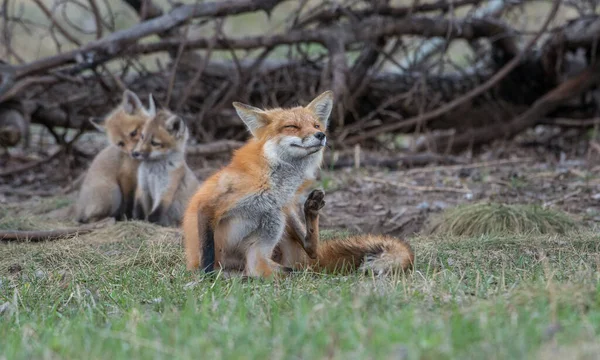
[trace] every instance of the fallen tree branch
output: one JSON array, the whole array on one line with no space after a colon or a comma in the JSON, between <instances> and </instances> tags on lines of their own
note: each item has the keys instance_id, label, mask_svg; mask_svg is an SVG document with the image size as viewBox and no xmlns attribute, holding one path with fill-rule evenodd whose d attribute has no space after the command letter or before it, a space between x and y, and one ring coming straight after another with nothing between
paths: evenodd
<instances>
[{"instance_id":1,"label":"fallen tree branch","mask_svg":"<svg viewBox=\"0 0 600 360\"><path fill-rule=\"evenodd\" d=\"M556 126L568 128L583 128L592 127L600 124L600 116L595 118L587 119L581 119L559 118L543 118L538 121L537 124L546 125Z\"/></svg>"},{"instance_id":2,"label":"fallen tree branch","mask_svg":"<svg viewBox=\"0 0 600 360\"><path fill-rule=\"evenodd\" d=\"M211 143L188 146L186 149L186 154L196 156L202 156L211 155L228 152L232 151L239 148L244 145L244 142L229 140L223 140L221 141L216 141Z\"/></svg>"},{"instance_id":3,"label":"fallen tree branch","mask_svg":"<svg viewBox=\"0 0 600 360\"><path fill-rule=\"evenodd\" d=\"M556 109L565 102L572 98L581 94L600 82L600 60L580 74L561 84L533 104L531 108L507 124L501 123L490 125L484 128L470 131L450 139L443 140L439 146L444 149L449 143L453 151L458 151L463 149L468 146L475 146L498 139L509 139L528 128L533 126L542 118Z\"/></svg>"},{"instance_id":4,"label":"fallen tree branch","mask_svg":"<svg viewBox=\"0 0 600 360\"><path fill-rule=\"evenodd\" d=\"M428 153L411 154L398 156L384 157L380 155L371 155L365 152L361 152L359 162L361 167L365 166L384 167L393 170L409 168L421 167L432 164L465 164L466 160L455 156L443 155ZM335 159L326 158L324 168L335 169L354 167L356 164L356 158L353 156L347 156L340 159Z\"/></svg>"},{"instance_id":5,"label":"fallen tree branch","mask_svg":"<svg viewBox=\"0 0 600 360\"><path fill-rule=\"evenodd\" d=\"M56 151L49 156L41 160L26 164L16 168L0 171L0 177L15 175L32 169L44 164L57 157L65 152L65 148L62 147Z\"/></svg>"},{"instance_id":6,"label":"fallen tree branch","mask_svg":"<svg viewBox=\"0 0 600 360\"><path fill-rule=\"evenodd\" d=\"M545 43L543 50L542 61L547 73L557 77L560 69L564 64L562 62L564 53L577 50L581 48L586 50L589 59L594 59L600 50L599 44L600 36L600 15L583 17L576 19L570 21L554 34L550 40Z\"/></svg>"},{"instance_id":7,"label":"fallen tree branch","mask_svg":"<svg viewBox=\"0 0 600 360\"><path fill-rule=\"evenodd\" d=\"M185 44L187 49L204 49L211 47L216 50L225 50L234 49L247 50L266 47L271 47L301 43L319 43L325 45L333 38L343 43L347 46L360 42L373 40L383 36L415 35L429 38L434 37L445 37L451 39L461 38L467 40L472 40L484 38L492 38L502 35L508 38L514 35L514 30L499 22L486 19L472 19L458 20L438 19L423 17L412 17L404 19L391 19L383 17L371 17L357 23L341 26L322 27L317 29L302 30L294 30L280 34L260 36L250 36L235 38L201 38L190 40ZM150 43L138 44L128 48L128 54L149 54L157 52L177 50L182 40L171 38Z\"/></svg>"},{"instance_id":8,"label":"fallen tree branch","mask_svg":"<svg viewBox=\"0 0 600 360\"><path fill-rule=\"evenodd\" d=\"M517 163L522 164L533 162L536 159L530 158L520 158L516 159L505 159L488 161L462 165L443 166L439 166L419 169L411 169L402 174L409 175L434 172L441 171L449 172L450 171L458 171L466 169L471 169L515 164Z\"/></svg>"},{"instance_id":9,"label":"fallen tree branch","mask_svg":"<svg viewBox=\"0 0 600 360\"><path fill-rule=\"evenodd\" d=\"M9 241L16 241L25 242L23 241L37 242L47 240L53 240L76 236L88 233L101 228L114 224L116 220L113 218L108 218L108 219L97 222L96 223L88 224L77 227L45 231L41 230L30 230L26 231L8 230L0 230L0 241L8 242Z\"/></svg>"},{"instance_id":10,"label":"fallen tree branch","mask_svg":"<svg viewBox=\"0 0 600 360\"><path fill-rule=\"evenodd\" d=\"M345 141L349 145L353 145L362 141L376 136L383 133L396 131L405 128L417 125L418 124L422 126L429 121L465 103L489 90L516 68L524 57L533 47L539 38L540 38L556 15L560 6L561 0L554 0L552 8L540 30L526 45L523 50L489 79L485 83L470 91L464 95L432 111L396 123L384 125L358 135L350 137Z\"/></svg>"},{"instance_id":11,"label":"fallen tree branch","mask_svg":"<svg viewBox=\"0 0 600 360\"><path fill-rule=\"evenodd\" d=\"M338 20L342 17L350 15L359 19L374 15L379 15L388 16L396 18L402 18L417 13L422 12L441 11L443 12L457 9L464 6L473 5L477 5L483 2L482 0L467 0L451 1L441 0L434 3L419 4L417 1L410 6L402 7L384 6L372 7L365 9L355 10L342 6L329 7L322 10L313 15L308 16L304 20L297 22L296 27L305 27L313 23L320 22L329 22Z\"/></svg>"},{"instance_id":12,"label":"fallen tree branch","mask_svg":"<svg viewBox=\"0 0 600 360\"><path fill-rule=\"evenodd\" d=\"M144 37L162 32L177 26L191 19L201 17L217 17L240 14L241 13L262 10L268 12L284 0L220 0L222 1L206 2L197 4L183 5L176 8L169 13L141 23L124 30L117 31L99 40L93 41L77 49L20 66L16 67L17 79L42 72L71 63L76 63L78 58L82 56L86 59L116 55L127 48L130 44Z\"/></svg>"},{"instance_id":13,"label":"fallen tree branch","mask_svg":"<svg viewBox=\"0 0 600 360\"><path fill-rule=\"evenodd\" d=\"M388 181L386 180L370 177L365 177L364 179L371 182L389 185L396 187L404 188L415 191L424 192L452 192L468 194L473 192L469 189L453 188L443 187L425 186L421 186L413 185L405 183Z\"/></svg>"}]
</instances>

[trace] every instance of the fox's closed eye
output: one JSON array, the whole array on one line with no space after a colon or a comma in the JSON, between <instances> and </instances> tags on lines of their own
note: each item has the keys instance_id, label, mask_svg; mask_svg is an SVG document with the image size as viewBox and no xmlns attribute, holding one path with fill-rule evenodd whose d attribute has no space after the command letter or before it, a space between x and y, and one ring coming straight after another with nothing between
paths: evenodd
<instances>
[{"instance_id":1,"label":"fox's closed eye","mask_svg":"<svg viewBox=\"0 0 600 360\"><path fill-rule=\"evenodd\" d=\"M285 126L284 127L284 128L299 129L300 129L298 126L294 125L287 125Z\"/></svg>"},{"instance_id":2,"label":"fox's closed eye","mask_svg":"<svg viewBox=\"0 0 600 360\"><path fill-rule=\"evenodd\" d=\"M123 141L121 141L116 144L120 147L123 147L125 145Z\"/></svg>"},{"instance_id":3,"label":"fox's closed eye","mask_svg":"<svg viewBox=\"0 0 600 360\"><path fill-rule=\"evenodd\" d=\"M155 140L151 140L151 145L157 147L162 146L162 144L154 141Z\"/></svg>"}]
</instances>

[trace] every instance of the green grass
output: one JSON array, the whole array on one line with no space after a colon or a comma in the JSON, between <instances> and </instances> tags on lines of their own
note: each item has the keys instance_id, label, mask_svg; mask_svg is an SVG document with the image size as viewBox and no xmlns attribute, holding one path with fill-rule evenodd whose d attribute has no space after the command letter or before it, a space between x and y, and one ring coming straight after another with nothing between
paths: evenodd
<instances>
[{"instance_id":1,"label":"green grass","mask_svg":"<svg viewBox=\"0 0 600 360\"><path fill-rule=\"evenodd\" d=\"M475 236L489 234L562 234L575 228L576 222L562 211L541 207L537 205L507 204L482 202L480 203L463 205L447 210L433 222L433 226L429 231L434 233L458 236Z\"/></svg>"},{"instance_id":2,"label":"green grass","mask_svg":"<svg viewBox=\"0 0 600 360\"><path fill-rule=\"evenodd\" d=\"M565 235L453 237L421 237L410 240L417 255L415 272L378 279L363 275L339 277L311 274L298 274L278 282L213 279L186 272L179 231L137 222L117 224L93 233L67 240L37 244L0 244L0 359L43 358L136 359L156 358L297 359L414 359L479 358L483 359L556 358L590 358L599 351L597 339L600 329L599 235L590 232L570 233ZM324 231L325 240L336 235L330 231Z\"/></svg>"}]
</instances>

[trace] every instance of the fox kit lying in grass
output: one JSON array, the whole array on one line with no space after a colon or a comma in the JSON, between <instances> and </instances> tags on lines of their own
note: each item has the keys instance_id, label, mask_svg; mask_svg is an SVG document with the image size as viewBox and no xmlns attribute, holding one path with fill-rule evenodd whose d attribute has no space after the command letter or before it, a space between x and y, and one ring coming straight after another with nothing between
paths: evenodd
<instances>
[{"instance_id":1,"label":"fox kit lying in grass","mask_svg":"<svg viewBox=\"0 0 600 360\"><path fill-rule=\"evenodd\" d=\"M185 148L190 132L182 119L169 111L162 109L145 124L142 131L140 140L132 153L133 158L141 161L138 170L138 187L136 191L134 211L134 218L141 218L165 226L179 226L184 212L189 200L198 188L199 182L187 165L185 159Z\"/></svg>"},{"instance_id":2,"label":"fox kit lying in grass","mask_svg":"<svg viewBox=\"0 0 600 360\"><path fill-rule=\"evenodd\" d=\"M284 266L297 270L304 270L308 269L320 272L339 273L348 273L356 271L372 271L377 275L389 273L398 270L406 270L412 268L414 260L414 254L409 245L402 240L388 236L374 235L356 235L319 242L319 210L325 205L324 194L321 190L313 190L308 196L303 207L304 222L290 207L288 211L286 230L282 239L275 249L273 255L273 260Z\"/></svg>"},{"instance_id":3,"label":"fox kit lying in grass","mask_svg":"<svg viewBox=\"0 0 600 360\"><path fill-rule=\"evenodd\" d=\"M326 139L325 132L332 106L332 91L327 91L312 101L308 106L264 111L244 104L234 103L237 112L254 137L235 152L230 164L206 180L190 201L183 220L184 237L188 269L197 268L203 255L209 256L214 253L214 266L227 270L242 271L249 276L267 277L282 272L282 267L271 259L274 249L283 235L286 220L285 209L294 198L296 193L305 180L313 178L321 163ZM203 258L202 264L212 263L213 259Z\"/></svg>"},{"instance_id":4,"label":"fox kit lying in grass","mask_svg":"<svg viewBox=\"0 0 600 360\"><path fill-rule=\"evenodd\" d=\"M126 218L131 218L132 214L134 193L136 186L138 160L133 159L130 154L140 137L141 130L145 122L155 114L155 105L150 97L149 109L145 108L136 94L127 89L123 94L123 98L121 104L102 120L91 120L92 124L101 131L106 132L109 140L110 145L101 151L94 159L84 178L75 207L75 214L77 221L81 223L94 222L107 217Z\"/></svg>"}]
</instances>

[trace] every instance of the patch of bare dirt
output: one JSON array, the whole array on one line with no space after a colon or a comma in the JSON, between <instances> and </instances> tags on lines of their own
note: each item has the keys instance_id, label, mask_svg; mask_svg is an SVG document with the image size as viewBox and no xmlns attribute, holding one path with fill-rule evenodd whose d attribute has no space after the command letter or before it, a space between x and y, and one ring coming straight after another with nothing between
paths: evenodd
<instances>
[{"instance_id":1,"label":"patch of bare dirt","mask_svg":"<svg viewBox=\"0 0 600 360\"><path fill-rule=\"evenodd\" d=\"M327 204L322 212L321 224L322 228L343 229L360 232L383 233L406 237L421 231L431 215L439 213L447 208L475 201L493 201L505 203L532 203L564 210L587 225L595 227L600 221L600 166L597 153L590 152L588 147L580 146L581 141L570 143L563 140L552 142L538 142L520 139L505 145L497 145L469 159L463 154L466 164L441 166L435 165L394 171L375 167L348 168L337 170L324 169L320 176L321 184L325 191ZM32 199L68 192L70 183L82 174L91 160L71 155L64 155L43 161L53 149L44 151L12 151L13 158L1 160L2 172L6 173L21 166L39 162L30 169L0 176L0 204L13 204ZM224 165L229 160L229 154L207 157L188 157L189 165L200 179L204 179ZM82 139L86 144L86 153L93 156L105 145L104 141L92 137ZM384 152L372 152L369 157L389 155ZM71 191L67 197L73 198L75 193Z\"/></svg>"}]
</instances>

